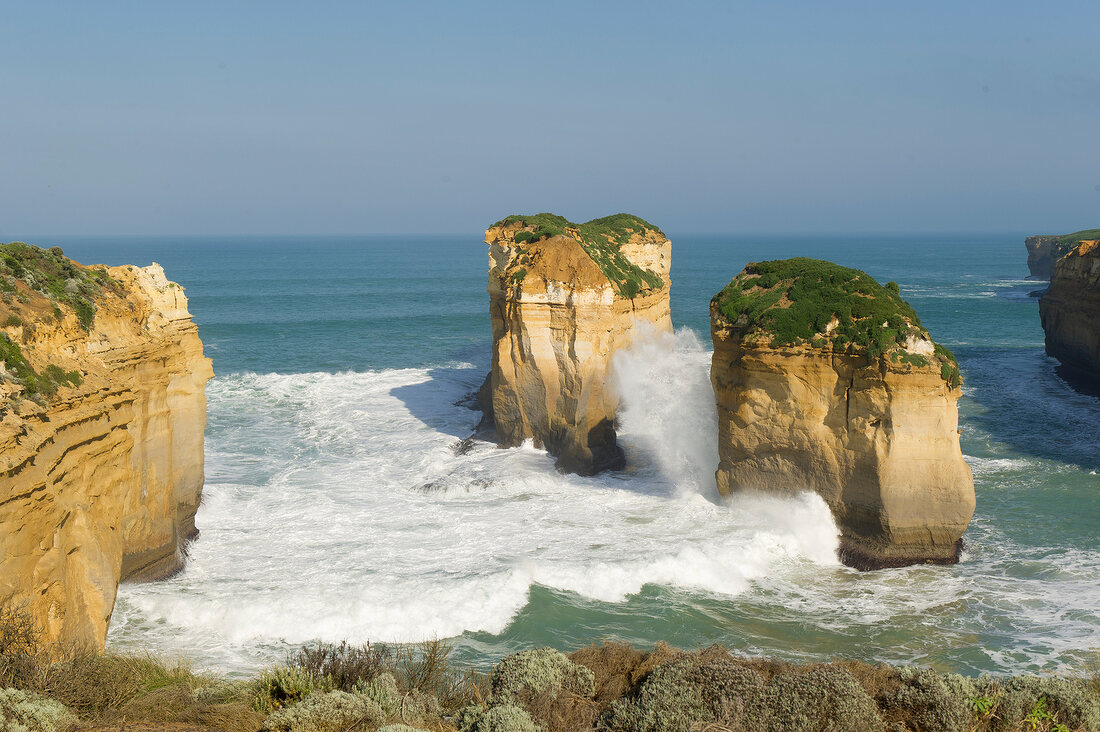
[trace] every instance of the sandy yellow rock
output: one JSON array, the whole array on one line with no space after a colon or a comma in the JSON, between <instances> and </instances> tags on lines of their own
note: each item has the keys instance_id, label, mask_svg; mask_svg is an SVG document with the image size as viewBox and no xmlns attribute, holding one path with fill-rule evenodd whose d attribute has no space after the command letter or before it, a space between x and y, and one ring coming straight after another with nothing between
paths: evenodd
<instances>
[{"instance_id":1,"label":"sandy yellow rock","mask_svg":"<svg viewBox=\"0 0 1100 732\"><path fill-rule=\"evenodd\" d=\"M102 296L89 332L82 328L73 312L63 307L59 321L48 315L53 306L41 296L24 290L23 324L3 329L38 372L50 364L84 373L81 387L63 387L44 407L24 398L20 387L9 380L0 383L0 598L26 604L44 626L48 640L103 647L119 581L163 578L182 567L184 543L196 534L194 519L203 486L203 435L205 427L205 384L212 375L181 287L167 280L159 264L143 268L124 266L106 270L120 286Z\"/></svg>"},{"instance_id":2,"label":"sandy yellow rock","mask_svg":"<svg viewBox=\"0 0 1100 732\"><path fill-rule=\"evenodd\" d=\"M517 445L528 439L557 457L559 469L587 474L623 466L623 452L616 442L614 423L620 396L613 391L609 376L614 352L629 346L644 329L671 330L669 295L670 242L656 227L636 226L616 249L632 264L653 274L660 284L625 297L582 245L577 228L541 241L516 243L516 235L536 228L517 221L506 221L487 230L485 239L489 247L489 291L492 328L492 368L482 393L483 407L495 422L495 437L504 445Z\"/></svg>"},{"instance_id":3,"label":"sandy yellow rock","mask_svg":"<svg viewBox=\"0 0 1100 732\"><path fill-rule=\"evenodd\" d=\"M717 300L711 303L711 329L714 346L711 375L718 411L720 465L715 478L724 496L747 490L782 494L811 489L822 497L831 508L841 532L841 559L850 565L867 569L924 562L951 563L958 560L962 537L976 507L971 473L962 456L958 430L958 384L935 357L935 347L922 329L901 324L911 335L881 355L834 350L827 336L836 328L837 318L825 324L817 341L775 345L745 321L731 321L722 311ZM782 299L776 307L789 307Z\"/></svg>"}]
</instances>

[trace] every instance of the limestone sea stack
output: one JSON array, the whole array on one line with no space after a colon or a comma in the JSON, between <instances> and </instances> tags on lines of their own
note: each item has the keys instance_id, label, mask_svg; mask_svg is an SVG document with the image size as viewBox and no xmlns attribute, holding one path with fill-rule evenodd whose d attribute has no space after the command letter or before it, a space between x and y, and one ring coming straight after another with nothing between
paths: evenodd
<instances>
[{"instance_id":1,"label":"limestone sea stack","mask_svg":"<svg viewBox=\"0 0 1100 732\"><path fill-rule=\"evenodd\" d=\"M718 407L720 464L715 477L722 495L745 491L781 493L813 489L829 504L841 532L840 559L850 566L866 569L958 561L962 538L976 506L972 477L960 450L957 402L960 395L960 377L954 356L934 342L911 307L900 296L896 282L883 286L863 272L816 259L798 258L750 264L712 299L710 310L713 351L711 377Z\"/></svg>"},{"instance_id":2,"label":"limestone sea stack","mask_svg":"<svg viewBox=\"0 0 1100 732\"><path fill-rule=\"evenodd\" d=\"M185 542L196 534L194 519L203 485L203 436L205 424L205 384L212 375L181 287L167 280L160 266L85 267L66 258L58 247L48 251L16 242L0 246L0 447L0 600L26 606L42 626L48 641L102 648L120 580L156 580L180 569Z\"/></svg>"},{"instance_id":3,"label":"limestone sea stack","mask_svg":"<svg viewBox=\"0 0 1100 732\"><path fill-rule=\"evenodd\" d=\"M660 229L635 216L623 213L577 225L553 214L511 216L489 227L485 239L489 247L488 287L492 327L492 366L480 399L488 420L495 423L496 440L511 447L529 439L556 457L559 470L584 474L624 467L623 451L617 444L614 423L619 399L609 380L613 353L630 345L642 328L671 331L669 294L671 243Z\"/></svg>"},{"instance_id":4,"label":"limestone sea stack","mask_svg":"<svg viewBox=\"0 0 1100 732\"><path fill-rule=\"evenodd\" d=\"M1100 229L1078 231L1074 234L1062 235L1038 235L1025 238L1025 244L1028 254L1028 265L1031 277L1036 279L1047 280L1051 279L1056 262L1084 240L1100 239Z\"/></svg>"},{"instance_id":5,"label":"limestone sea stack","mask_svg":"<svg viewBox=\"0 0 1100 732\"><path fill-rule=\"evenodd\" d=\"M1100 388L1100 237L1096 240L1084 241L1057 261L1049 289L1039 302L1040 317L1045 333L1046 352L1061 362L1075 380L1083 382L1091 391Z\"/></svg>"}]
</instances>

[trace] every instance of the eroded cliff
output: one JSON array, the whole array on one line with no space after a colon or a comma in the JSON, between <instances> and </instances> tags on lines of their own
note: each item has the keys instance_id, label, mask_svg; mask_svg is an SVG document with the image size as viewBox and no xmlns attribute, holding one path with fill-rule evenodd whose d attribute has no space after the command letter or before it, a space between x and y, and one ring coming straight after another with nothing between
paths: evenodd
<instances>
[{"instance_id":1,"label":"eroded cliff","mask_svg":"<svg viewBox=\"0 0 1100 732\"><path fill-rule=\"evenodd\" d=\"M1025 238L1025 244L1028 254L1028 265L1031 277L1044 280L1052 279L1056 262L1083 241L1093 239L1100 239L1100 230L1095 229L1080 231L1072 234L1064 235L1038 235Z\"/></svg>"},{"instance_id":2,"label":"eroded cliff","mask_svg":"<svg viewBox=\"0 0 1100 732\"><path fill-rule=\"evenodd\" d=\"M614 423L619 397L611 390L609 374L613 352L628 346L646 324L660 330L671 330L669 298L671 243L659 229L634 216L620 214L578 225L548 213L531 216L511 216L491 226L486 233L490 265L488 281L493 342L492 368L482 393L483 408L495 424L495 436L504 445L517 445L528 439L557 457L559 469L586 474L623 467L623 452L616 442Z\"/></svg>"},{"instance_id":3,"label":"eroded cliff","mask_svg":"<svg viewBox=\"0 0 1100 732\"><path fill-rule=\"evenodd\" d=\"M1043 328L1047 353L1056 358L1078 379L1082 380L1093 389L1100 387L1100 239L1083 242L1057 261L1049 289L1040 300L1039 311Z\"/></svg>"},{"instance_id":4,"label":"eroded cliff","mask_svg":"<svg viewBox=\"0 0 1100 732\"><path fill-rule=\"evenodd\" d=\"M841 531L841 560L864 570L924 562L957 562L962 538L975 507L972 476L960 452L957 403L961 382L953 355L932 341L913 310L900 298L895 282L884 287L863 272L822 261L802 258L750 264L710 302L713 349L711 377L718 407L720 464L715 478L723 495L746 490L773 492L816 491L829 504Z\"/></svg>"},{"instance_id":5,"label":"eroded cliff","mask_svg":"<svg viewBox=\"0 0 1100 732\"><path fill-rule=\"evenodd\" d=\"M203 434L205 426L205 383L212 375L181 287L168 281L159 265L86 268L64 257L61 251L11 244L0 247L0 326L0 447L0 598L27 604L45 629L48 640L103 647L119 581L153 579L169 575L181 567L184 543L196 534L194 521L203 482Z\"/></svg>"}]
</instances>

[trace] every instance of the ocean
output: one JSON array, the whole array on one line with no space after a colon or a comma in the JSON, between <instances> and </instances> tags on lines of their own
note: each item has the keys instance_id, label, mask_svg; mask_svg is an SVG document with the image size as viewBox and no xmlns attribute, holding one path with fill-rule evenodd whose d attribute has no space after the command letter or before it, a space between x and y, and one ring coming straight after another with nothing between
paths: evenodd
<instances>
[{"instance_id":1,"label":"ocean","mask_svg":"<svg viewBox=\"0 0 1100 732\"><path fill-rule=\"evenodd\" d=\"M1047 356L1027 268L1022 233L930 236L672 236L672 307L676 334L652 338L616 357L615 377L624 396L620 433L629 469L592 478L557 474L549 457L530 446L504 450L481 442L467 452L456 448L480 419L466 404L488 370L487 249L474 232L460 236L238 237L57 237L34 240L86 263L161 265L183 287L216 376L207 387L206 484L186 570L168 581L120 587L107 647L186 657L202 668L243 675L283 659L289 650L307 641L404 642L450 638L456 659L486 669L508 652L549 645L567 651L602 639L697 648L720 642L739 653L806 661L840 657L925 665L963 673L1080 672L1100 651L1100 400L1075 393L1056 374ZM712 478L717 462L715 408L709 382L708 301L747 261L811 255L862 269L881 281L895 280L936 340L955 351L965 383L960 408L961 446L975 477L977 505L961 564L858 573L836 562L837 529L817 496L719 501Z\"/></svg>"}]
</instances>

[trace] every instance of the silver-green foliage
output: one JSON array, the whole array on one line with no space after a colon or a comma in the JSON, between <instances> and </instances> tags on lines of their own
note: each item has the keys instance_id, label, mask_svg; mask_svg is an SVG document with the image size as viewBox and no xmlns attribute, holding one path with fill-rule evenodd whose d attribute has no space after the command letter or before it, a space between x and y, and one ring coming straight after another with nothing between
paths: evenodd
<instances>
[{"instance_id":1,"label":"silver-green foliage","mask_svg":"<svg viewBox=\"0 0 1100 732\"><path fill-rule=\"evenodd\" d=\"M507 703L497 705L489 708L473 705L466 707L459 712L457 720L459 732L543 732L535 723L525 710L513 704Z\"/></svg>"},{"instance_id":2,"label":"silver-green foliage","mask_svg":"<svg viewBox=\"0 0 1100 732\"><path fill-rule=\"evenodd\" d=\"M1087 682L1082 680L1046 677L1023 676L1007 679L1001 686L1001 699L996 712L1003 729L1015 729L1045 700L1042 706L1056 722L1075 730L1100 730L1100 699L1090 688Z\"/></svg>"},{"instance_id":3,"label":"silver-green foliage","mask_svg":"<svg viewBox=\"0 0 1100 732\"><path fill-rule=\"evenodd\" d=\"M507 657L499 662L492 675L492 698L494 704L520 703L534 695L546 694L555 699L564 692L588 698L594 695L594 675L590 669L574 663L562 653L550 648L545 648L518 653Z\"/></svg>"},{"instance_id":4,"label":"silver-green foliage","mask_svg":"<svg viewBox=\"0 0 1100 732\"><path fill-rule=\"evenodd\" d=\"M765 703L765 687L763 677L755 671L729 659L708 660L701 663L696 659L685 659L661 666L651 673L636 695L616 701L603 719L603 724L612 730L622 731L657 732L662 731L685 732L707 724L719 724L750 732L767 729L768 710Z\"/></svg>"},{"instance_id":5,"label":"silver-green foliage","mask_svg":"<svg viewBox=\"0 0 1100 732\"><path fill-rule=\"evenodd\" d=\"M819 666L806 671L796 671L781 673L772 678L767 687L766 696L769 713L769 728L795 732L813 732L828 730L832 732L871 732L886 728L874 701L848 670L834 666Z\"/></svg>"},{"instance_id":6,"label":"silver-green foliage","mask_svg":"<svg viewBox=\"0 0 1100 732\"><path fill-rule=\"evenodd\" d=\"M387 725L383 727L379 728L378 732L426 732L423 729L404 724L397 724Z\"/></svg>"},{"instance_id":7,"label":"silver-green foliage","mask_svg":"<svg viewBox=\"0 0 1100 732\"><path fill-rule=\"evenodd\" d=\"M295 704L318 690L327 691L327 685L312 674L297 667L280 666L264 671L253 683L253 708L257 711L265 713Z\"/></svg>"},{"instance_id":8,"label":"silver-green foliage","mask_svg":"<svg viewBox=\"0 0 1100 732\"><path fill-rule=\"evenodd\" d=\"M6 732L59 732L77 723L77 718L62 704L54 700L43 697L33 692L14 689L0 689L0 728Z\"/></svg>"},{"instance_id":9,"label":"silver-green foliage","mask_svg":"<svg viewBox=\"0 0 1100 732\"><path fill-rule=\"evenodd\" d=\"M436 697L414 689L403 695L399 690L395 677L389 673L383 673L368 682L359 681L354 688L354 692L374 702L383 711L384 719L399 719L403 722L427 725L441 716L442 710Z\"/></svg>"},{"instance_id":10,"label":"silver-green foliage","mask_svg":"<svg viewBox=\"0 0 1100 732\"><path fill-rule=\"evenodd\" d=\"M649 676L635 696L617 700L603 717L603 725L616 732L686 732L699 724L717 721L706 707L701 690L698 686L687 683L685 678L692 667L692 660L686 659L658 667Z\"/></svg>"},{"instance_id":11,"label":"silver-green foliage","mask_svg":"<svg viewBox=\"0 0 1100 732\"><path fill-rule=\"evenodd\" d=\"M971 700L982 697L983 689L972 680L957 674L941 674L925 667L905 667L899 670L900 687L879 700L883 709L912 722L917 728L929 732L950 732L967 728L975 713Z\"/></svg>"},{"instance_id":12,"label":"silver-green foliage","mask_svg":"<svg viewBox=\"0 0 1100 732\"><path fill-rule=\"evenodd\" d=\"M337 691L315 692L296 704L278 710L268 716L263 725L264 732L341 732L354 724L363 729L375 729L385 722L385 714L379 705L364 695Z\"/></svg>"}]
</instances>

